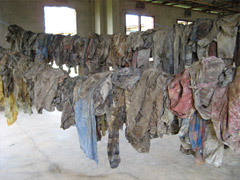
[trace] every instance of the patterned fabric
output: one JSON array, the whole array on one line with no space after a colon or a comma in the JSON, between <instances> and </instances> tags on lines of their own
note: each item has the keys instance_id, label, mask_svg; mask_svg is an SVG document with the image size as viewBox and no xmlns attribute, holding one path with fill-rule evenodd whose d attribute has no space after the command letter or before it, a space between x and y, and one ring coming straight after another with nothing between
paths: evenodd
<instances>
[{"instance_id":1,"label":"patterned fabric","mask_svg":"<svg viewBox=\"0 0 240 180\"><path fill-rule=\"evenodd\" d=\"M194 113L191 118L190 120L189 129L189 135L191 146L192 146L192 150L195 152L196 164L200 164L203 163L203 153L205 137L205 129L206 125L205 124L205 120L201 119L199 115L196 113Z\"/></svg>"}]
</instances>

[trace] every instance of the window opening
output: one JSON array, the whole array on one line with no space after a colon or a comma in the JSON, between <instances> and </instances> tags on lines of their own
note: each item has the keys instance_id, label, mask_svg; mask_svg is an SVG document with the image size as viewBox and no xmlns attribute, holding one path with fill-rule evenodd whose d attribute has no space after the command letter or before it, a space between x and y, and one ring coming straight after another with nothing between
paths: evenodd
<instances>
[{"instance_id":1,"label":"window opening","mask_svg":"<svg viewBox=\"0 0 240 180\"><path fill-rule=\"evenodd\" d=\"M44 15L45 29L45 33L57 34L68 35L73 35L77 34L76 17L76 10L72 8L66 7L46 6L44 6Z\"/></svg>"},{"instance_id":2,"label":"window opening","mask_svg":"<svg viewBox=\"0 0 240 180\"><path fill-rule=\"evenodd\" d=\"M126 34L128 35L132 32L140 31L139 30L139 16L137 15L126 14Z\"/></svg>"},{"instance_id":3,"label":"window opening","mask_svg":"<svg viewBox=\"0 0 240 180\"><path fill-rule=\"evenodd\" d=\"M130 14L126 14L125 17L125 23L126 33L128 36L131 32L144 31L145 31L149 29L153 29L154 27L154 17L150 16L136 15Z\"/></svg>"},{"instance_id":4,"label":"window opening","mask_svg":"<svg viewBox=\"0 0 240 180\"><path fill-rule=\"evenodd\" d=\"M177 24L188 25L189 25L193 23L193 21L185 20L177 20Z\"/></svg>"},{"instance_id":5,"label":"window opening","mask_svg":"<svg viewBox=\"0 0 240 180\"><path fill-rule=\"evenodd\" d=\"M145 31L149 29L153 29L154 27L154 18L150 16L141 16L141 31Z\"/></svg>"}]
</instances>

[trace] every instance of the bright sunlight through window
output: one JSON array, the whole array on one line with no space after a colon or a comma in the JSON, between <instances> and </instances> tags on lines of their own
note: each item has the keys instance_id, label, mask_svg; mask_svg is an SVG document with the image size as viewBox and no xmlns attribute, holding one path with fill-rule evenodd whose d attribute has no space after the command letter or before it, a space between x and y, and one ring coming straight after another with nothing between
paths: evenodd
<instances>
[{"instance_id":1,"label":"bright sunlight through window","mask_svg":"<svg viewBox=\"0 0 240 180\"><path fill-rule=\"evenodd\" d=\"M65 7L46 6L44 8L45 27L45 33L57 34L68 35L74 35L77 33L76 20L76 10L71 8Z\"/></svg>"},{"instance_id":2,"label":"bright sunlight through window","mask_svg":"<svg viewBox=\"0 0 240 180\"><path fill-rule=\"evenodd\" d=\"M125 22L126 34L128 35L132 32L141 31L145 31L149 29L153 29L154 27L154 17L150 16L145 16L129 14L126 14L125 17Z\"/></svg>"}]
</instances>

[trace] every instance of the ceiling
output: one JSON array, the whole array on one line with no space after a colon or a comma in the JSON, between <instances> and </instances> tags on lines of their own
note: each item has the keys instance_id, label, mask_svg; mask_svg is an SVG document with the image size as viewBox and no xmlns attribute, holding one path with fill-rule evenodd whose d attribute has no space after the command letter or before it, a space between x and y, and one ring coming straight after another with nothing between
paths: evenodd
<instances>
[{"instance_id":1,"label":"ceiling","mask_svg":"<svg viewBox=\"0 0 240 180\"><path fill-rule=\"evenodd\" d=\"M158 5L163 6L170 6L195 11L207 13L221 15L225 15L237 13L240 13L240 0L136 0L134 1L149 3Z\"/></svg>"}]
</instances>

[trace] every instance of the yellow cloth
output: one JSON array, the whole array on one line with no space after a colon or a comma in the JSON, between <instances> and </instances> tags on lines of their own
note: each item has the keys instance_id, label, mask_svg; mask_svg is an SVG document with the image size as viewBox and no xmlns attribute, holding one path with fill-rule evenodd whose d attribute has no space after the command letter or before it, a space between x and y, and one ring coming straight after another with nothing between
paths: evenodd
<instances>
[{"instance_id":1,"label":"yellow cloth","mask_svg":"<svg viewBox=\"0 0 240 180\"><path fill-rule=\"evenodd\" d=\"M4 96L3 87L3 83L0 75L0 105L3 106L4 106Z\"/></svg>"},{"instance_id":2,"label":"yellow cloth","mask_svg":"<svg viewBox=\"0 0 240 180\"><path fill-rule=\"evenodd\" d=\"M15 98L14 99L14 95L12 92L9 97L5 97L5 118L6 116L8 126L12 125L17 119L18 113L18 109Z\"/></svg>"}]
</instances>

